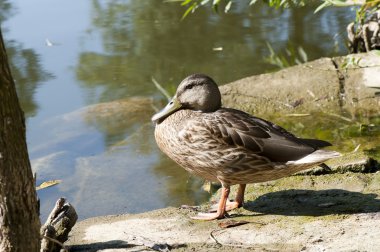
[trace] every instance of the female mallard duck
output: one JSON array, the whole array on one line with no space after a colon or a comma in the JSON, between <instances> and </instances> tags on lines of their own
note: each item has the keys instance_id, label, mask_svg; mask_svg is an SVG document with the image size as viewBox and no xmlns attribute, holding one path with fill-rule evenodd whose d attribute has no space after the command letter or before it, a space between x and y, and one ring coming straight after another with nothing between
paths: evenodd
<instances>
[{"instance_id":1,"label":"female mallard duck","mask_svg":"<svg viewBox=\"0 0 380 252\"><path fill-rule=\"evenodd\" d=\"M331 158L339 156L338 152L322 150L317 149L331 144L322 140L298 138L284 129L272 123L235 109L221 107L221 94L215 82L208 76L201 74L194 74L184 79L178 87L175 95L164 109L152 117L152 121L156 122L155 133L156 141L160 149L187 171L211 181L221 182L222 186L222 192L217 211L213 213L201 213L192 218L207 220L223 218L227 211L242 206L244 199L244 192L246 184L273 180L288 176L299 171L318 165ZM230 190L230 185L239 184L237 195L234 202L227 201Z\"/></svg>"}]
</instances>

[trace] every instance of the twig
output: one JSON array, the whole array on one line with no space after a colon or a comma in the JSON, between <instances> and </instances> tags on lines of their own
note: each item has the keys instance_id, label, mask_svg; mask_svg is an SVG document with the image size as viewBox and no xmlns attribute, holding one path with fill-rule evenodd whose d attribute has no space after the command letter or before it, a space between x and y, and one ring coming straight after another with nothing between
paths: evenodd
<instances>
[{"instance_id":1,"label":"twig","mask_svg":"<svg viewBox=\"0 0 380 252\"><path fill-rule=\"evenodd\" d=\"M214 233L218 231L223 231L218 234L220 234L226 231L228 229L224 228L222 229L215 229L211 231L209 235L212 240L217 244L221 246L226 246L242 248L247 248L247 249L251 248L255 248L255 246L245 245L241 244L223 243L221 242L216 238ZM253 223L264 225L263 223L257 222L249 222L244 224ZM227 227L230 228L232 227Z\"/></svg>"},{"instance_id":2,"label":"twig","mask_svg":"<svg viewBox=\"0 0 380 252\"><path fill-rule=\"evenodd\" d=\"M349 118L343 116L333 113L328 113L328 112L325 114L332 116L343 120L348 122L352 122L353 120Z\"/></svg>"},{"instance_id":3,"label":"twig","mask_svg":"<svg viewBox=\"0 0 380 252\"><path fill-rule=\"evenodd\" d=\"M167 99L169 102L171 99L171 97L169 93L153 78L155 77L152 77L152 81L156 87Z\"/></svg>"},{"instance_id":4,"label":"twig","mask_svg":"<svg viewBox=\"0 0 380 252\"><path fill-rule=\"evenodd\" d=\"M219 231L221 229L215 229L211 231L209 236L210 236L211 239L215 241L215 243L222 246L224 244L222 244L217 240L213 234L215 231Z\"/></svg>"},{"instance_id":5,"label":"twig","mask_svg":"<svg viewBox=\"0 0 380 252\"><path fill-rule=\"evenodd\" d=\"M46 239L50 241L59 245L65 252L69 252L67 248L66 248L64 244L57 240L48 236L43 235L42 238L45 239Z\"/></svg>"}]
</instances>

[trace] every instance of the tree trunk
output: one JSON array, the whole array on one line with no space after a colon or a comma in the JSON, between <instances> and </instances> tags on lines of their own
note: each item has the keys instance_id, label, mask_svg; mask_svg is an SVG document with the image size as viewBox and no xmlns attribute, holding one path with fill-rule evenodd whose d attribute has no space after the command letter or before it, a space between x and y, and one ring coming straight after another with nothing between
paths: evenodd
<instances>
[{"instance_id":1,"label":"tree trunk","mask_svg":"<svg viewBox=\"0 0 380 252\"><path fill-rule=\"evenodd\" d=\"M34 181L27 150L25 131L25 122L23 113L20 107L16 92L14 81L11 75L8 63L2 35L0 29L0 251L26 251L35 252L39 251L40 245L40 223L38 213L38 204Z\"/></svg>"}]
</instances>

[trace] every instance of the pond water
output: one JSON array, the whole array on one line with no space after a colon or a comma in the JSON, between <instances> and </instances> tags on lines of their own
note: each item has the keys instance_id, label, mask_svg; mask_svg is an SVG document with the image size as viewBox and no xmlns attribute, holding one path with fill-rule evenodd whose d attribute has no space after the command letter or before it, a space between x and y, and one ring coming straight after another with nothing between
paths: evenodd
<instances>
[{"instance_id":1,"label":"pond water","mask_svg":"<svg viewBox=\"0 0 380 252\"><path fill-rule=\"evenodd\" d=\"M309 60L322 57L346 54L345 39L345 27L354 18L355 12L348 8L330 8L313 15L315 6L281 11L262 6L248 7L245 0L233 4L230 13L217 15L208 8L202 9L180 22L184 9L177 3L164 3L158 0L142 1L60 1L56 0L12 1L0 0L0 16L3 34L12 66L20 100L27 119L27 141L33 169L37 172L37 184L49 180L58 179L63 180L59 185L38 191L41 202L41 218L45 219L57 198L64 196L75 206L81 219L99 215L141 212L162 207L198 204L207 200L209 195L202 187L202 181L192 177L162 154L156 146L153 136L153 126L149 120L155 108L165 104L165 99L152 82L152 77L170 92L174 92L176 85L187 75L196 72L206 73L222 84L251 75L276 70L277 66L271 64L265 59L270 55L267 43L277 52L285 52L286 48L297 48L301 45ZM91 107L84 109L80 108L99 103L105 103L103 111L111 114L99 117L99 111ZM111 101L126 100L119 107ZM127 112L119 112L120 108L124 108Z\"/></svg>"}]
</instances>

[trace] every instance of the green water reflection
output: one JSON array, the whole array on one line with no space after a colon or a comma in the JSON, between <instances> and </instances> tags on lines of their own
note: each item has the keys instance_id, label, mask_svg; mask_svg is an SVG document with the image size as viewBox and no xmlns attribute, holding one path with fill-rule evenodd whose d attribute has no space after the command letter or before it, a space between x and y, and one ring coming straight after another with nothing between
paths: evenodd
<instances>
[{"instance_id":1,"label":"green water reflection","mask_svg":"<svg viewBox=\"0 0 380 252\"><path fill-rule=\"evenodd\" d=\"M180 22L184 9L177 4L170 4L155 0L145 1L109 1L89 0L77 7L75 12L70 12L70 17L54 20L53 28L66 31L65 37L76 39L77 48L68 42L50 48L26 49L22 46L25 41L7 42L21 103L28 117L33 118L28 124L29 132L29 149L38 182L51 179L63 179L62 184L40 192L42 217L46 216L57 198L64 195L74 204L81 218L99 215L144 211L170 205L198 204L208 199L209 194L201 189L202 181L191 176L161 153L156 146L153 136L153 126L150 121L151 115L165 103L165 99L151 82L152 77L172 92L180 81L187 75L196 72L206 73L222 84L251 75L276 70L275 66L269 64L263 59L269 55L266 43L270 43L277 52L286 49L289 43L303 47L310 60L326 56L345 54L345 27L356 14L348 9L330 8L314 16L314 7L281 11L262 6L249 9L244 1L236 4L229 14L216 15L209 9L203 9ZM351 151L360 143L369 151L376 153L376 146L370 146L365 143L379 140L379 133L371 126L365 130L361 125L379 125L378 118L354 120L349 123L330 116L321 115L320 119L276 117L275 121L291 131L304 137L315 137L332 141L341 151ZM49 110L55 101L48 97L70 84L76 88L65 90L68 95L60 113ZM72 10L72 3L38 0L35 6L49 13L58 8ZM19 12L14 18L21 18L31 9L27 2L16 1ZM0 9L0 18L11 18L10 2L0 0L0 6L8 7ZM80 101L77 106L100 104L73 111L71 95L80 93ZM56 65L44 65L38 60L57 56L62 70L57 70ZM71 19L78 25L86 27L78 32L64 28ZM54 84L49 93L41 88L41 84L50 85L54 75ZM40 15L34 15L34 20L40 20L48 29L49 23ZM68 52L75 53L73 62L65 62ZM43 118L39 113L55 115ZM53 69L53 75L44 69Z\"/></svg>"},{"instance_id":2,"label":"green water reflection","mask_svg":"<svg viewBox=\"0 0 380 252\"><path fill-rule=\"evenodd\" d=\"M286 116L277 115L272 117L272 120L281 125L290 131L307 138L316 138L329 140L334 146L334 148L344 153L352 152L360 144L360 150L364 150L366 152L372 157L378 160L379 158L380 128L380 116L362 117L351 118L326 112L327 113L313 113L308 116L293 118Z\"/></svg>"},{"instance_id":3,"label":"green water reflection","mask_svg":"<svg viewBox=\"0 0 380 252\"><path fill-rule=\"evenodd\" d=\"M36 115L38 108L38 103L35 99L34 96L39 85L43 82L53 77L50 73L46 72L40 62L39 57L35 51L31 49L24 49L22 45L14 41L6 41L7 49L7 53L9 58L11 70L14 78L19 99L22 107L27 118Z\"/></svg>"},{"instance_id":4,"label":"green water reflection","mask_svg":"<svg viewBox=\"0 0 380 252\"><path fill-rule=\"evenodd\" d=\"M181 22L179 21L184 9L175 4L164 4L159 1L131 1L127 3L116 1L106 3L99 1L92 1L92 24L89 30L91 38L98 34L102 45L102 52L85 51L80 54L76 70L78 78L86 89L98 90L100 94L89 99L93 102L106 101L127 96L140 95L151 95L157 93L151 81L152 76L166 87L176 85L183 77L195 72L206 72L220 83L224 83L257 73L273 70L274 66L264 62L263 57L268 55L266 44L267 40L278 50L285 49L288 41L301 46L308 52L309 59L345 52L340 27L344 27L353 15L339 8L330 10L335 19L313 15L313 8L281 11L265 7L245 9L243 4L230 14L218 16L206 8ZM335 32L341 46L334 52L334 36Z\"/></svg>"},{"instance_id":5,"label":"green water reflection","mask_svg":"<svg viewBox=\"0 0 380 252\"><path fill-rule=\"evenodd\" d=\"M50 78L52 78L52 75L46 71L40 62L40 56L32 49L23 47L23 44L13 40L7 40L5 36L4 36L8 59L15 82L18 96L26 118L36 115L38 108L38 104L34 97L37 87ZM13 6L9 1L3 0L0 3L0 24L1 24L14 15L15 11ZM7 29L1 30L6 36Z\"/></svg>"}]
</instances>

